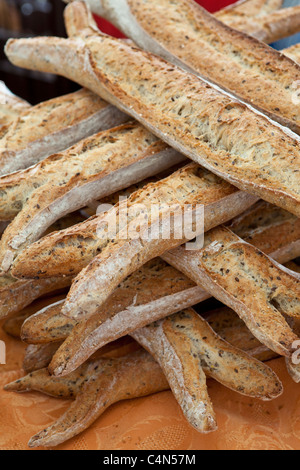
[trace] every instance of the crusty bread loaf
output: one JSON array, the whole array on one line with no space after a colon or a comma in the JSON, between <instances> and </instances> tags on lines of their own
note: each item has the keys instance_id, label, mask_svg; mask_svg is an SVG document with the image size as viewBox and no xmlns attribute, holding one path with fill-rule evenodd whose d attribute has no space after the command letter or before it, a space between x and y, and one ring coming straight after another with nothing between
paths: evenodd
<instances>
[{"instance_id":1,"label":"crusty bread loaf","mask_svg":"<svg viewBox=\"0 0 300 470\"><path fill-rule=\"evenodd\" d=\"M187 283L186 278L175 270L170 284L171 274L170 267L166 269L158 261L154 260L135 273L122 283L121 288L126 285L126 303L135 298L135 302L130 308L119 299L119 287L99 311L90 320L81 323L74 327L75 321L61 314L62 303L53 306L43 310L26 322L23 327L23 340L30 342L45 342L61 340L68 338L60 348L51 365L51 370L54 374L59 373L68 373L77 367L100 347L121 336L144 326L150 321L166 316L171 310L186 301L185 298L191 297L191 284ZM291 215L273 206L269 207L266 203L260 202L243 215L236 218L231 227L235 232L259 248L264 247L267 253L274 253L282 258L282 253L286 254L293 252L284 245L284 241L288 245L293 243L286 234L285 223L290 231L299 238L290 222ZM144 293L141 305L135 297L136 290L140 290ZM172 286L178 284L179 289L184 288L179 295L180 299L175 295ZM152 302L157 296L164 300L153 307ZM239 270L239 260L237 256L236 267L232 266L232 270ZM205 292L201 293L198 302L206 299ZM118 305L116 310L109 307L114 304ZM159 305L164 305L163 309L159 310ZM147 292L151 295L147 299ZM239 323L244 324L241 319ZM166 290L161 287L166 286ZM174 304L173 300L177 299Z\"/></svg>"},{"instance_id":2,"label":"crusty bread loaf","mask_svg":"<svg viewBox=\"0 0 300 470\"><path fill-rule=\"evenodd\" d=\"M270 43L299 32L300 28L300 8L297 6L288 8L278 9L281 6L274 2L272 6L270 1L268 6L260 11L256 8L256 15L254 8L245 1L244 4L238 5L236 9L234 7L222 10L216 13L215 16L221 21L233 28L253 36L258 39L267 43Z\"/></svg>"},{"instance_id":3,"label":"crusty bread loaf","mask_svg":"<svg viewBox=\"0 0 300 470\"><path fill-rule=\"evenodd\" d=\"M31 439L28 444L30 447L47 446L55 446L75 436L91 425L107 408L118 401L149 395L170 388L160 367L152 358L149 354L144 351L137 351L137 352L123 358L112 360L99 360L89 365L88 376L88 380L81 389L76 398L64 415L59 418L53 425L42 431Z\"/></svg>"},{"instance_id":4,"label":"crusty bread loaf","mask_svg":"<svg viewBox=\"0 0 300 470\"><path fill-rule=\"evenodd\" d=\"M138 322L137 327L143 326L150 322L161 318L179 309L185 308L208 298L209 295L178 271L159 259L154 259L121 283L112 296L90 321L85 324L79 324L76 332L68 342L71 349L76 342L72 341L75 337L82 338L87 337L106 320L110 320L110 332L114 336L118 331L120 336L126 334L126 330L131 331L135 328L134 323ZM22 340L29 343L40 343L63 340L70 334L76 322L61 315L62 301L41 309L35 316L31 316L22 326ZM87 343L91 344L90 339Z\"/></svg>"},{"instance_id":5,"label":"crusty bread loaf","mask_svg":"<svg viewBox=\"0 0 300 470\"><path fill-rule=\"evenodd\" d=\"M132 335L142 346L150 352L161 366L169 382L171 388L175 396L180 403L190 424L199 429L199 424L188 417L196 418L197 414L194 405L199 406L199 392L205 393L205 384L202 378L203 372L229 388L243 394L265 400L271 400L282 394L282 386L278 378L270 368L230 345L220 338L200 316L192 309L188 309L134 332ZM203 411L209 412L209 402L204 399ZM199 418L202 419L199 407ZM196 380L198 373L200 381Z\"/></svg>"},{"instance_id":6,"label":"crusty bread loaf","mask_svg":"<svg viewBox=\"0 0 300 470\"><path fill-rule=\"evenodd\" d=\"M6 317L18 312L32 303L36 299L46 294L48 294L54 291L64 289L70 285L72 280L72 276L68 276L63 278L56 278L41 280L18 281L9 275L0 277L0 318ZM49 228L49 232L57 230L62 230L86 219L80 213L76 212L59 220Z\"/></svg>"},{"instance_id":7,"label":"crusty bread loaf","mask_svg":"<svg viewBox=\"0 0 300 470\"><path fill-rule=\"evenodd\" d=\"M141 348L132 338L128 337L113 343L98 351L90 360L86 362L72 374L65 378L56 378L50 375L46 368L36 369L33 356L29 369L30 374L9 384L4 387L6 391L24 392L33 390L42 392L48 395L60 398L75 398L83 385L89 377L91 370L90 364L102 359L114 360L134 353ZM31 348L36 350L36 357L38 363L40 351L46 352L45 348ZM25 364L29 365L29 354ZM51 349L49 346L49 354Z\"/></svg>"},{"instance_id":8,"label":"crusty bread loaf","mask_svg":"<svg viewBox=\"0 0 300 470\"><path fill-rule=\"evenodd\" d=\"M283 4L283 0L240 0L218 11L215 15L220 16L224 14L232 15L232 17L237 16L244 16L252 18L255 18L263 16L268 16L272 12L277 10L281 8Z\"/></svg>"},{"instance_id":9,"label":"crusty bread loaf","mask_svg":"<svg viewBox=\"0 0 300 470\"><path fill-rule=\"evenodd\" d=\"M197 162L239 187L280 206L299 216L300 212L300 201L298 175L299 161L299 141L297 137L241 104L234 101L208 85L194 75L186 72L149 53L138 50L126 43L106 36L83 34L77 39L41 38L14 40L10 40L6 47L6 52L12 63L34 69L54 72L68 77L83 84L131 115L172 146ZM290 82L290 73L285 78Z\"/></svg>"},{"instance_id":10,"label":"crusty bread loaf","mask_svg":"<svg viewBox=\"0 0 300 470\"><path fill-rule=\"evenodd\" d=\"M191 203L191 208L196 209L196 204L205 206L205 231L241 213L255 202L255 198L238 190L214 175L192 163L178 170L162 180L155 183L151 183L131 195L128 200L122 202L106 213L91 218L84 222L62 232L54 233L31 245L20 254L13 265L13 275L17 277L47 277L67 275L78 273L84 267L98 254L110 251L114 247L120 247L126 256L127 261L130 257L128 247L124 247L125 242L137 242L123 235L128 228L128 235L137 222L141 225L141 218L147 214L146 225L158 223L158 211L166 221L175 209L182 210ZM167 236L164 240L160 237L156 240L151 240L154 245L151 253L147 251L148 255L154 257L158 256L158 251L163 252L174 244L178 247L185 239L173 239ZM110 220L117 223L117 234L112 223L113 234L108 233L107 227ZM122 217L120 225L119 216L123 209L125 204L128 211L128 216ZM142 225L140 237L142 237L146 227ZM172 233L175 227L171 227Z\"/></svg>"},{"instance_id":11,"label":"crusty bread loaf","mask_svg":"<svg viewBox=\"0 0 300 470\"><path fill-rule=\"evenodd\" d=\"M110 128L127 120L126 116L102 100L96 95L84 89L77 92L47 101L32 107L5 127L1 128L0 135L0 174L3 175L29 166L56 152L63 150L81 139L99 131Z\"/></svg>"},{"instance_id":12,"label":"crusty bread loaf","mask_svg":"<svg viewBox=\"0 0 300 470\"><path fill-rule=\"evenodd\" d=\"M100 9L106 18L114 22L129 37L142 48L161 56L177 65L185 67L188 71L192 70L201 77L209 80L255 107L279 122L300 133L300 106L294 103L292 99L293 95L292 83L300 79L300 69L281 54L256 40L229 28L224 24L220 22L192 0L146 0L142 2L137 0L99 0L95 4L99 5ZM300 31L300 6L297 23ZM164 27L160 28L161 18L165 18ZM75 4L71 9L76 10Z\"/></svg>"},{"instance_id":13,"label":"crusty bread loaf","mask_svg":"<svg viewBox=\"0 0 300 470\"><path fill-rule=\"evenodd\" d=\"M229 227L233 232L246 241L253 245L266 254L270 256L278 262L284 264L300 256L300 219L281 209L266 202L260 201L240 216L236 217Z\"/></svg>"},{"instance_id":14,"label":"crusty bread loaf","mask_svg":"<svg viewBox=\"0 0 300 470\"><path fill-rule=\"evenodd\" d=\"M99 133L84 140L62 153L51 156L29 169L17 172L11 175L0 178L0 192L2 196L0 207L0 218L8 220L15 218L3 234L0 245L0 264L2 271L8 272L14 259L21 250L39 238L51 224L67 214L83 207L90 202L101 198L140 181L157 173L183 160L184 156L176 152L136 123L131 123Z\"/></svg>"},{"instance_id":15,"label":"crusty bread loaf","mask_svg":"<svg viewBox=\"0 0 300 470\"><path fill-rule=\"evenodd\" d=\"M30 108L30 105L24 100L18 97L11 93L4 83L4 82L0 81L0 128L5 125L7 125L12 121L18 117L21 113Z\"/></svg>"},{"instance_id":16,"label":"crusty bread loaf","mask_svg":"<svg viewBox=\"0 0 300 470\"><path fill-rule=\"evenodd\" d=\"M2 285L0 289L0 318L6 317L18 312L22 309L31 304L35 300L43 295L59 290L63 289L71 285L72 276L62 278L53 278L38 280L25 280L27 281L19 280L17 281L10 278L6 286Z\"/></svg>"},{"instance_id":17,"label":"crusty bread loaf","mask_svg":"<svg viewBox=\"0 0 300 470\"><path fill-rule=\"evenodd\" d=\"M223 339L236 347L247 351L247 353L259 360L266 361L276 358L277 354L272 351L258 341L238 316L237 314L230 309L225 307L209 313L205 317L210 325ZM300 366L294 361L293 358L286 358L286 364L289 374L296 383L300 383Z\"/></svg>"},{"instance_id":18,"label":"crusty bread loaf","mask_svg":"<svg viewBox=\"0 0 300 470\"><path fill-rule=\"evenodd\" d=\"M236 311L252 332L260 341L278 354L290 357L293 351L293 343L297 340L297 336L288 325L287 320L292 325L299 324L300 316L299 304L300 284L300 278L298 274L292 272L273 261L257 249L242 240L225 227L220 227L207 234L205 247L201 250L188 252L182 247L167 253L163 257L167 262L183 272L215 297Z\"/></svg>"}]
</instances>

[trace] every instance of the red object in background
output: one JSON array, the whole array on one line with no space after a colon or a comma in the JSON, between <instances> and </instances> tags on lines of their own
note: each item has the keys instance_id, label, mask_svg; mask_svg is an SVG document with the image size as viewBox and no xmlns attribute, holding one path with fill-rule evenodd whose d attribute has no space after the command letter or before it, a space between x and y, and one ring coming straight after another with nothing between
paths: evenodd
<instances>
[{"instance_id":1,"label":"red object in background","mask_svg":"<svg viewBox=\"0 0 300 470\"><path fill-rule=\"evenodd\" d=\"M194 0L198 3L208 10L208 11L213 12L217 11L231 4L235 3L235 1L233 0ZM117 37L124 37L124 35L116 28L104 19L96 17L96 20L100 30L107 34Z\"/></svg>"}]
</instances>

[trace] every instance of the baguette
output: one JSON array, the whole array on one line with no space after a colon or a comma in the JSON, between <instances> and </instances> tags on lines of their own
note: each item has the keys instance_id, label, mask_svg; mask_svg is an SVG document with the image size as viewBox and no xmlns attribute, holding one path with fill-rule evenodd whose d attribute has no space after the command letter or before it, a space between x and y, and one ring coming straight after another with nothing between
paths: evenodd
<instances>
[{"instance_id":1,"label":"baguette","mask_svg":"<svg viewBox=\"0 0 300 470\"><path fill-rule=\"evenodd\" d=\"M4 82L0 81L0 128L5 125L7 125L16 118L22 113L26 110L30 108L30 104L24 100L12 94L10 90L5 86Z\"/></svg>"},{"instance_id":2,"label":"baguette","mask_svg":"<svg viewBox=\"0 0 300 470\"><path fill-rule=\"evenodd\" d=\"M200 316L192 309L188 309L132 333L132 337L151 353L161 366L169 382L171 388L176 398L182 396L182 388L184 384L190 396L184 399L192 404L196 402L192 395L197 396L198 385L196 380L197 372L203 370L208 376L213 378L227 387L242 394L263 400L272 400L282 394L282 385L274 372L267 366L252 358L247 354L233 347L220 338ZM191 406L187 404L186 409L188 414Z\"/></svg>"},{"instance_id":3,"label":"baguette","mask_svg":"<svg viewBox=\"0 0 300 470\"><path fill-rule=\"evenodd\" d=\"M159 259L151 261L122 282L105 304L89 321L79 324L71 337L64 344L65 356L70 356L75 337L79 340L88 337L88 344L94 346L96 337L92 340L95 330L108 319L110 337L117 335L122 336L126 335L126 330L131 331L177 311L207 299L209 295L182 274ZM22 327L21 337L23 341L36 344L63 340L68 337L76 324L76 321L61 315L63 300L45 307L26 320ZM96 339L99 345L99 338Z\"/></svg>"},{"instance_id":4,"label":"baguette","mask_svg":"<svg viewBox=\"0 0 300 470\"><path fill-rule=\"evenodd\" d=\"M117 289L109 301L88 321L75 326L76 322L61 314L62 303L40 312L25 323L23 329L23 340L30 342L44 342L62 340L71 335L61 348L53 361L52 372L56 374L55 370L63 364L66 373L81 364L96 350L110 341L145 325L149 322L159 318L160 313L156 306L152 314L148 315L153 305L151 301L142 305L143 310L147 315L143 314L135 303L134 309L130 308L124 309L122 304L119 300ZM269 207L264 203L259 203L242 216L238 217L231 225L235 232L239 234L256 246L265 245L269 254L273 252L278 255L278 246L281 247L280 254L293 252L284 246L284 242L291 243L291 239L285 235L284 223L288 223L288 227L298 239L299 235L296 230L291 230L290 221L291 215L275 207ZM125 281L127 296L134 298L136 287L132 280L137 278L142 291L146 292L150 285L152 296L164 296L164 305L167 313L172 313L166 307L172 299L172 291L161 290L160 282L157 283L158 293L156 293L150 266L157 266L158 279L161 280L161 266L158 261L154 261ZM107 315L111 302L116 302L117 308L115 316ZM183 289L180 297L182 302L188 293ZM180 282L176 278L176 272L174 272L174 284ZM239 271L238 260L233 270ZM201 292L198 302L206 299L205 293L201 300ZM168 267L166 279L170 276ZM192 288L189 283L186 288ZM257 230L259 224L263 226ZM273 236L267 240L272 232Z\"/></svg>"},{"instance_id":5,"label":"baguette","mask_svg":"<svg viewBox=\"0 0 300 470\"><path fill-rule=\"evenodd\" d=\"M193 74L189 74L180 69L149 53L138 50L123 41L98 34L86 32L76 39L42 38L11 40L6 45L7 56L16 65L28 67L32 69L57 73L82 83L142 123L150 130L179 151L240 188L265 199L299 216L300 212L300 200L298 178L299 158L299 141L297 136L284 129L208 85Z\"/></svg>"},{"instance_id":6,"label":"baguette","mask_svg":"<svg viewBox=\"0 0 300 470\"><path fill-rule=\"evenodd\" d=\"M71 283L72 276L61 278L54 278L42 280L18 281L9 275L0 277L0 318L2 318L13 315L29 305L38 298L46 294L69 287ZM54 230L62 230L72 225L84 220L84 218L80 213L76 212L69 215L59 220L48 229L49 233Z\"/></svg>"},{"instance_id":7,"label":"baguette","mask_svg":"<svg viewBox=\"0 0 300 470\"><path fill-rule=\"evenodd\" d=\"M299 324L300 314L299 305L300 283L300 276L279 265L257 249L245 242L227 228L220 227L207 234L206 245L202 250L186 252L182 246L163 255L163 259L184 273L219 300L235 310L258 340L280 355L290 357L293 351L293 344L297 337L288 324L287 320L292 325Z\"/></svg>"},{"instance_id":8,"label":"baguette","mask_svg":"<svg viewBox=\"0 0 300 470\"><path fill-rule=\"evenodd\" d=\"M125 0L98 0L91 3L98 6L98 12L113 23L142 48L159 55L170 62L196 74L200 77L210 81L284 125L299 133L300 113L299 105L295 104L292 99L294 91L291 85L300 79L300 68L286 57L253 38L232 29L219 21L192 0ZM66 24L74 22L77 8L80 16L83 8L76 4L66 8ZM296 28L300 32L300 7L297 7L293 18ZM286 18L282 13L275 12L289 22L293 17ZM161 18L165 18L164 27L160 27Z\"/></svg>"},{"instance_id":9,"label":"baguette","mask_svg":"<svg viewBox=\"0 0 300 470\"><path fill-rule=\"evenodd\" d=\"M63 301L65 297L64 293L59 295L49 296L45 298L38 299L29 306L17 312L17 315L14 315L7 319L2 324L2 328L5 333L18 339L20 339L22 326L26 319L27 319L36 313L39 312L45 308L49 308L54 304Z\"/></svg>"},{"instance_id":10,"label":"baguette","mask_svg":"<svg viewBox=\"0 0 300 470\"><path fill-rule=\"evenodd\" d=\"M244 16L252 18L258 18L263 16L267 16L274 11L275 11L283 7L283 0L240 0L218 11L215 15L220 16L226 13L234 18L236 16Z\"/></svg>"},{"instance_id":11,"label":"baguette","mask_svg":"<svg viewBox=\"0 0 300 470\"><path fill-rule=\"evenodd\" d=\"M63 289L70 286L72 280L72 276L68 276L63 278L57 278L57 277L39 280L28 280L24 281L20 280L17 281L10 278L7 279L7 284L0 287L0 318L4 318L17 313L24 308L30 305L35 300L44 295Z\"/></svg>"},{"instance_id":12,"label":"baguette","mask_svg":"<svg viewBox=\"0 0 300 470\"><path fill-rule=\"evenodd\" d=\"M154 225L158 219L157 210L167 221L172 211L178 207L182 210L190 204L193 209L198 205L203 204L205 208L205 230L229 220L236 215L244 211L256 201L255 197L238 191L232 186L193 163L177 171L162 180L155 183L151 183L131 195L127 201L122 202L106 213L91 218L84 222L59 233L54 233L31 245L18 256L13 266L12 272L14 276L25 278L43 278L75 274L87 265L97 254L107 252L112 248L118 249L118 241L116 237L114 224L108 223L116 221L117 236L119 240L120 249L129 256L128 246L124 247L125 240L123 234L128 228L128 233L134 228L136 223L141 225L141 238L143 235L140 217L147 213L149 224ZM147 254L153 258L173 245L179 246L185 240L177 239L160 239L152 241L153 249ZM123 213L125 203L127 207L126 222L123 215L119 222L119 215ZM127 241L132 244L136 243L135 239ZM107 229L112 224L112 233ZM139 267L137 262L136 269Z\"/></svg>"},{"instance_id":13,"label":"baguette","mask_svg":"<svg viewBox=\"0 0 300 470\"><path fill-rule=\"evenodd\" d=\"M270 350L259 342L252 334L250 331L237 315L232 310L225 307L209 313L205 318L212 328L215 331L226 341L236 347L246 351L250 355L261 361L267 361L276 358L277 354ZM294 363L292 358L285 358L287 369L294 382L300 383L300 366Z\"/></svg>"},{"instance_id":14,"label":"baguette","mask_svg":"<svg viewBox=\"0 0 300 470\"><path fill-rule=\"evenodd\" d=\"M61 345L61 342L55 342L35 345L31 344L27 347L23 363L23 368L27 374L47 367L48 367L53 357ZM90 360L94 360L99 358L112 359L125 356L138 350L140 347L131 337L125 337L113 342L112 342L99 349L91 356Z\"/></svg>"},{"instance_id":15,"label":"baguette","mask_svg":"<svg viewBox=\"0 0 300 470\"><path fill-rule=\"evenodd\" d=\"M71 405L64 415L51 426L34 436L29 442L29 447L50 446L55 446L75 436L90 426L97 418L103 414L106 409L114 403L123 400L146 396L155 393L168 389L169 386L158 364L153 360L149 354L144 351L138 351L138 352L120 359L110 360L101 360L89 365L88 380L83 386L77 395L76 399Z\"/></svg>"},{"instance_id":16,"label":"baguette","mask_svg":"<svg viewBox=\"0 0 300 470\"><path fill-rule=\"evenodd\" d=\"M135 341L128 337L111 344L107 347L100 350L88 361L80 367L74 373L69 375L66 379L52 378L46 368L36 369L34 362L34 356L30 362L30 374L9 384L3 388L7 391L14 391L18 392L33 391L39 391L48 395L60 398L75 398L83 385L89 377L90 371L90 364L101 359L104 363L108 360L114 360L134 353L142 348ZM45 351L42 346L38 351L34 346L37 356L39 356L39 351ZM49 346L49 353L52 351ZM29 364L29 359L27 363Z\"/></svg>"},{"instance_id":17,"label":"baguette","mask_svg":"<svg viewBox=\"0 0 300 470\"><path fill-rule=\"evenodd\" d=\"M285 211L262 201L260 201L240 216L236 217L229 227L234 233L240 237L274 259L279 263L284 264L300 256L300 219Z\"/></svg>"},{"instance_id":18,"label":"baguette","mask_svg":"<svg viewBox=\"0 0 300 470\"><path fill-rule=\"evenodd\" d=\"M3 272L8 272L16 256L27 246L38 239L52 223L67 214L83 207L90 202L108 195L151 176L183 160L183 156L160 141L137 123L123 125L88 138L75 145L63 153L54 155L39 163L31 168L0 178L0 191L3 196L0 205L0 218L9 220L16 217L3 234L0 245L0 265Z\"/></svg>"},{"instance_id":19,"label":"baguette","mask_svg":"<svg viewBox=\"0 0 300 470\"><path fill-rule=\"evenodd\" d=\"M270 14L260 15L253 18L251 14L248 14L246 7L244 12L239 11L238 14L231 14L234 12L223 10L215 14L216 18L226 24L230 27L248 34L263 42L270 43L292 35L298 33L300 29L300 7L298 6L285 8L270 12Z\"/></svg>"},{"instance_id":20,"label":"baguette","mask_svg":"<svg viewBox=\"0 0 300 470\"><path fill-rule=\"evenodd\" d=\"M41 103L24 112L9 125L0 129L0 176L25 168L38 162L56 152L63 150L84 138L96 132L110 128L127 120L126 116L86 89Z\"/></svg>"}]
</instances>

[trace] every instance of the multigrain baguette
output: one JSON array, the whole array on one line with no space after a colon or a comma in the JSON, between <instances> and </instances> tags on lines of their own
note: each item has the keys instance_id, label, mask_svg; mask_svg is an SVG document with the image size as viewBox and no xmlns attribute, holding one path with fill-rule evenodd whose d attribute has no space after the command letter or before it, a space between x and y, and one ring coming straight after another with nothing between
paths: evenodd
<instances>
[{"instance_id":1,"label":"multigrain baguette","mask_svg":"<svg viewBox=\"0 0 300 470\"><path fill-rule=\"evenodd\" d=\"M267 16L271 13L281 8L283 4L283 0L240 0L222 9L215 13L216 16L226 14L233 16L231 17L239 16L243 16L253 18L258 18L263 16Z\"/></svg>"},{"instance_id":2,"label":"multigrain baguette","mask_svg":"<svg viewBox=\"0 0 300 470\"><path fill-rule=\"evenodd\" d=\"M71 347L75 337L79 339L86 337L91 334L107 319L110 324L110 331L112 336L118 334L122 336L126 334L126 330L130 331L182 309L207 299L209 295L178 271L159 259L155 259L148 263L125 280L114 292L112 296L90 321L78 325L76 334L67 342ZM30 343L41 343L66 339L76 324L76 322L61 315L62 302L56 302L55 304L45 307L26 320L22 327L21 340ZM90 345L94 344L90 336L88 341ZM66 351L68 347L66 343L63 347Z\"/></svg>"},{"instance_id":3,"label":"multigrain baguette","mask_svg":"<svg viewBox=\"0 0 300 470\"><path fill-rule=\"evenodd\" d=\"M112 344L107 348L100 350L88 361L79 368L74 373L63 379L55 378L51 376L46 368L39 369L35 369L33 363L30 369L30 374L11 383L3 388L7 391L25 392L30 391L39 391L48 395L60 398L75 398L83 385L88 379L91 371L90 364L94 363L100 359L104 361L123 357L133 353L142 348L134 340L129 337L124 340L119 341Z\"/></svg>"},{"instance_id":4,"label":"multigrain baguette","mask_svg":"<svg viewBox=\"0 0 300 470\"><path fill-rule=\"evenodd\" d=\"M48 367L54 355L62 343L58 341L59 342L48 343L35 345L31 344L27 347L23 363L23 368L26 373L28 373ZM124 356L132 353L140 349L139 344L134 341L131 337L125 337L108 344L102 348L98 349L89 359L93 360L100 358L112 359Z\"/></svg>"},{"instance_id":5,"label":"multigrain baguette","mask_svg":"<svg viewBox=\"0 0 300 470\"><path fill-rule=\"evenodd\" d=\"M300 315L299 295L300 291L300 279L299 275L290 271L269 258L260 251L244 241L228 229L224 227L220 227L207 234L205 247L198 251L186 251L182 246L163 255L163 259L184 273L219 300L235 310L255 336L261 342L280 355L290 357L293 351L293 344L298 338L287 323L299 325Z\"/></svg>"},{"instance_id":6,"label":"multigrain baguette","mask_svg":"<svg viewBox=\"0 0 300 470\"><path fill-rule=\"evenodd\" d=\"M278 357L276 353L268 348L257 340L235 312L228 308L226 307L208 313L205 318L212 328L215 331L226 341L236 347L246 351L250 355L261 361L266 361ZM285 358L287 369L289 374L296 383L300 383L300 366L294 361L299 359L299 354L296 353L296 358Z\"/></svg>"},{"instance_id":7,"label":"multigrain baguette","mask_svg":"<svg viewBox=\"0 0 300 470\"><path fill-rule=\"evenodd\" d=\"M157 308L153 308L152 302L146 303L147 297L143 296L145 304L136 305L132 308L123 309L118 307L117 313L111 317L109 313L109 303L115 301L118 305L117 289L113 294L110 300L90 319L77 324L74 320L65 317L61 312L63 302L47 308L27 320L23 326L22 337L25 342L46 342L66 339L54 356L50 366L51 373L55 375L62 375L67 374L74 370L93 354L97 349L120 337L146 325L150 322L166 316L170 313L172 308L176 309L172 301L171 291L167 290L167 295L160 287L159 283L155 284L149 276L147 264L139 272L146 274L147 279L140 279L139 273L135 273L125 281L128 296L132 289L134 295L136 287L132 281L136 278L140 280L140 288L144 294L150 285L153 298L157 295L155 287L159 289L159 295L164 296L163 302L165 306L165 311L159 312ZM239 319L241 327L241 334L249 331L243 321ZM237 256L235 268L233 265L232 270L240 270L239 261ZM189 293L183 290L181 294L181 302L185 301L184 296ZM255 340L264 350L268 349L255 338ZM199 302L205 300L206 296L203 291L203 298ZM170 267L165 271L170 272ZM273 242L276 244L276 237ZM174 275L174 283L176 278Z\"/></svg>"},{"instance_id":8,"label":"multigrain baguette","mask_svg":"<svg viewBox=\"0 0 300 470\"><path fill-rule=\"evenodd\" d=\"M0 193L2 197L0 204L0 218L8 220L15 218L3 234L0 245L0 264L2 271L8 272L15 257L27 246L38 239L49 226L65 215L83 207L88 203L106 196L140 181L153 175L184 160L184 156L178 153L158 139L137 123L130 123L100 133L80 142L63 153L51 156L31 168L0 178Z\"/></svg>"},{"instance_id":9,"label":"multigrain baguette","mask_svg":"<svg viewBox=\"0 0 300 470\"><path fill-rule=\"evenodd\" d=\"M118 401L145 396L165 390L169 388L168 383L160 367L152 358L149 354L144 351L139 351L123 358L112 360L99 360L89 366L88 379L81 389L76 398L64 415L56 421L53 425L42 431L29 440L29 447L50 446L55 446L75 436L90 426L98 417L102 415L107 408Z\"/></svg>"},{"instance_id":10,"label":"multigrain baguette","mask_svg":"<svg viewBox=\"0 0 300 470\"><path fill-rule=\"evenodd\" d=\"M264 201L260 201L248 210L236 218L229 224L229 228L240 237L274 259L279 263L284 264L300 256L300 219L285 211Z\"/></svg>"},{"instance_id":11,"label":"multigrain baguette","mask_svg":"<svg viewBox=\"0 0 300 470\"><path fill-rule=\"evenodd\" d=\"M88 90L84 89L73 93L41 103L24 112L11 123L5 127L1 128L0 135L0 174L3 175L32 165L54 153L63 150L84 138L96 132L110 128L127 120L126 116Z\"/></svg>"},{"instance_id":12,"label":"multigrain baguette","mask_svg":"<svg viewBox=\"0 0 300 470\"><path fill-rule=\"evenodd\" d=\"M149 53L137 49L124 42L88 30L78 38L69 39L49 38L10 40L6 46L7 55L14 64L33 69L61 74L83 84L138 120L153 132L179 151L240 188L278 205L299 216L300 212L299 177L299 142L298 137L251 110L246 106L219 92L197 77L182 70ZM83 15L88 13L82 4Z\"/></svg>"},{"instance_id":13,"label":"multigrain baguette","mask_svg":"<svg viewBox=\"0 0 300 470\"><path fill-rule=\"evenodd\" d=\"M0 81L0 128L5 125L7 125L16 118L22 113L26 110L30 108L30 104L24 100L18 97L11 93L4 83L4 82Z\"/></svg>"},{"instance_id":14,"label":"multigrain baguette","mask_svg":"<svg viewBox=\"0 0 300 470\"><path fill-rule=\"evenodd\" d=\"M32 280L18 281L8 274L0 277L0 319L17 313L24 308L30 305L33 301L46 294L69 287L72 280L72 276L68 276L63 278L54 278L42 280ZM55 222L45 233L46 234L56 230L62 230L84 220L85 218L81 213L75 212Z\"/></svg>"},{"instance_id":15,"label":"multigrain baguette","mask_svg":"<svg viewBox=\"0 0 300 470\"><path fill-rule=\"evenodd\" d=\"M298 6L280 9L263 14L259 14L256 16L252 16L252 11L248 9L247 1L244 5L240 5L239 11L229 10L225 9L216 13L215 15L217 19L223 22L232 28L241 31L257 38L258 40L270 43L297 33L300 29L300 7Z\"/></svg>"},{"instance_id":16,"label":"multigrain baguette","mask_svg":"<svg viewBox=\"0 0 300 470\"><path fill-rule=\"evenodd\" d=\"M192 163L176 171L169 176L155 183L151 183L131 195L127 201L122 201L106 213L90 218L85 222L72 227L64 231L51 234L31 245L18 256L13 266L13 275L17 277L49 277L76 274L83 268L96 256L119 246L128 261L129 259L129 244L134 247L146 234L147 227L162 223L170 218L175 211L180 212L189 207L194 213L197 209L197 205L203 205L205 209L204 214L204 229L207 230L243 212L255 202L255 198L238 190L224 181L193 163ZM159 236L155 239L156 231L148 240L142 241L146 246L152 243L153 247L151 251L146 253L153 258L158 256L158 251L162 252L174 245L179 246L185 239L173 239L175 229L171 225L171 236L164 238ZM140 232L130 237L131 232L136 226L140 228ZM181 225L183 220L176 221ZM125 250L125 242L129 243ZM141 246L139 251L144 251ZM125 206L127 212L123 212Z\"/></svg>"},{"instance_id":17,"label":"multigrain baguette","mask_svg":"<svg viewBox=\"0 0 300 470\"><path fill-rule=\"evenodd\" d=\"M197 396L198 385L196 380L197 372L202 370L208 376L213 378L227 387L240 393L264 400L271 400L282 394L282 386L278 378L270 368L222 340L210 327L207 322L192 309L187 309L132 333L133 338L149 351L161 366L168 380L174 395L182 400L182 388L184 384L190 396L183 399L187 401L186 411L188 415L195 400L193 395Z\"/></svg>"},{"instance_id":18,"label":"multigrain baguette","mask_svg":"<svg viewBox=\"0 0 300 470\"><path fill-rule=\"evenodd\" d=\"M98 5L98 12L114 23L129 37L142 48L159 55L171 62L197 74L201 78L207 79L268 115L277 121L299 133L300 113L300 105L293 102L293 84L300 80L300 68L277 51L258 41L230 28L220 22L192 0L97 0L92 2L93 6ZM66 22L75 21L73 13L70 20L67 7L66 12ZM297 23L300 31L300 6ZM160 27L161 18L165 18L164 27ZM71 12L76 11L76 3Z\"/></svg>"}]
</instances>

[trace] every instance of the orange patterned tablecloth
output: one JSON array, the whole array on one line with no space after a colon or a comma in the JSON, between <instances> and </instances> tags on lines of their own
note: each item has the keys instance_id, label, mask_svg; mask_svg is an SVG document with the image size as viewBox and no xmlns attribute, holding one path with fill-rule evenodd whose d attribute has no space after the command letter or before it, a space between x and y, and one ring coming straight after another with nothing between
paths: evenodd
<instances>
[{"instance_id":1,"label":"orange patterned tablecloth","mask_svg":"<svg viewBox=\"0 0 300 470\"><path fill-rule=\"evenodd\" d=\"M282 359L270 362L271 367L276 371L284 384L285 391L283 396L272 402L264 402L246 398L228 390L214 381L209 381L209 390L218 418L219 430L212 434L203 436L191 428L185 420L171 392L164 392L148 397L116 404L103 415L90 429L57 448L63 450L184 450L204 449L215 450L235 449L240 450L261 449L300 450L300 386L292 382L285 369L284 363ZM65 400L51 398L38 393L15 394L2 391L3 385L22 376L21 366L24 347L21 343L1 333L0 338L6 341L7 349L7 365L0 365L0 450L25 450L30 437L47 426L64 412L69 402Z\"/></svg>"}]
</instances>

